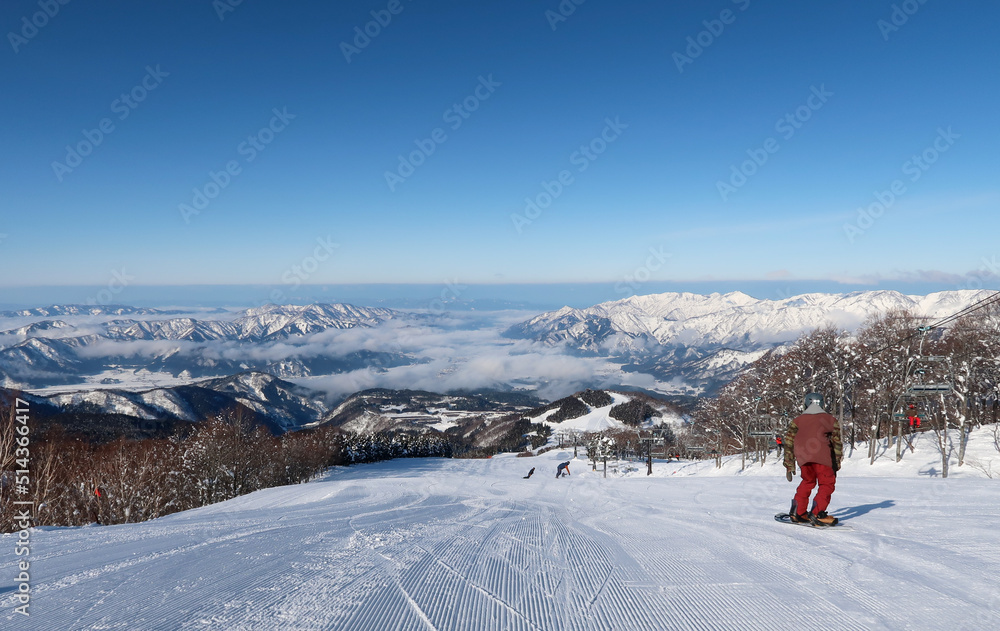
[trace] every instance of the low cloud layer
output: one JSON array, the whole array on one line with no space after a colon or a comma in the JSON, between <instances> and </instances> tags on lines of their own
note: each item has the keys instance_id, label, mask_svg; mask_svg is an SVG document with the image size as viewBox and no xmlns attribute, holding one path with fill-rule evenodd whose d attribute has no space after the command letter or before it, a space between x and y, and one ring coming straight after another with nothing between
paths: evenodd
<instances>
[{"instance_id":1,"label":"low cloud layer","mask_svg":"<svg viewBox=\"0 0 1000 631\"><path fill-rule=\"evenodd\" d=\"M370 368L340 374L296 380L303 385L323 391L332 399L361 390L375 387L445 391L506 387L536 387L541 397L558 398L585 387L606 385L610 376L618 373L618 367L604 359L578 357L566 354L561 347L553 347L530 341L505 339L500 335L507 327L532 315L520 311L478 314L464 314L417 325L397 320L376 328L324 332L314 337L313 345L343 353L364 349L407 354L419 363L382 370Z\"/></svg>"},{"instance_id":2,"label":"low cloud layer","mask_svg":"<svg viewBox=\"0 0 1000 631\"><path fill-rule=\"evenodd\" d=\"M536 315L536 311L454 312L433 314L415 313L387 321L378 326L323 330L315 334L266 343L250 343L238 341L138 340L118 341L100 337L103 327L99 319L76 317L73 328L53 330L46 336L67 338L77 358L113 366L124 357L126 365L138 366L171 356L210 366L219 361L260 367L273 362L346 357L359 352L388 353L407 363L401 366L371 366L345 373L290 379L303 385L324 392L331 402L357 391L374 387L429 390L438 392L509 387L535 389L544 398L559 398L582 388L615 385L640 376L624 374L606 359L577 357L566 353L563 348L526 340L508 340L501 335L509 326ZM7 337L8 346L24 340Z\"/></svg>"}]
</instances>

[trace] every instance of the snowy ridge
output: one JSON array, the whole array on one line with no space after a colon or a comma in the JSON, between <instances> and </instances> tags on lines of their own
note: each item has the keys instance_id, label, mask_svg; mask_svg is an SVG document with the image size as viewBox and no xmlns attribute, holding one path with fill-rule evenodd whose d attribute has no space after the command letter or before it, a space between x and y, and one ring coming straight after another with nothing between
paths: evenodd
<instances>
[{"instance_id":1,"label":"snowy ridge","mask_svg":"<svg viewBox=\"0 0 1000 631\"><path fill-rule=\"evenodd\" d=\"M171 312L155 309L139 308L123 305L77 305L54 305L46 307L20 310L12 310L0 311L0 318L26 318L62 316L96 316L119 315L159 315Z\"/></svg>"},{"instance_id":2,"label":"snowy ridge","mask_svg":"<svg viewBox=\"0 0 1000 631\"><path fill-rule=\"evenodd\" d=\"M61 329L71 328L71 325L61 320L42 320L17 328L8 331L0 332L0 336L9 336L15 338L19 338L26 339L30 337L57 337Z\"/></svg>"},{"instance_id":3,"label":"snowy ridge","mask_svg":"<svg viewBox=\"0 0 1000 631\"><path fill-rule=\"evenodd\" d=\"M908 309L919 315L938 318L951 314L991 294L987 291L958 290L933 293L926 296L909 296L893 291L856 292L844 294L806 294L779 300L758 300L739 292L703 296L687 293L669 293L632 297L583 309L565 308L542 314L508 329L508 335L552 343L566 343L582 351L601 353L639 353L649 351L652 346L672 347L727 348L750 351L793 340L803 333L829 323L850 329L856 328L869 316L895 309Z\"/></svg>"},{"instance_id":4,"label":"snowy ridge","mask_svg":"<svg viewBox=\"0 0 1000 631\"><path fill-rule=\"evenodd\" d=\"M767 351L792 342L804 333L829 324L853 331L870 316L901 308L932 319L943 318L994 293L989 291L959 290L933 293L926 296L909 296L893 291L874 291L839 294L805 294L779 300L758 300L740 292L704 296L690 293L669 293L632 297L581 309L565 308L542 314L508 328L506 337L527 339L581 354L609 357L622 362L626 371L649 374L657 378L660 390L688 397L710 395Z\"/></svg>"},{"instance_id":5,"label":"snowy ridge","mask_svg":"<svg viewBox=\"0 0 1000 631\"><path fill-rule=\"evenodd\" d=\"M96 326L102 331L100 337L121 341L148 340L184 340L198 342L210 340L259 341L305 335L328 329L340 329L361 326L375 326L400 315L398 311L382 308L357 307L344 304L314 304L305 306L293 305L270 305L250 309L218 319L199 319L188 317L153 319L111 319L97 324L73 325L61 320L43 320L1 332L0 339L9 338L16 343L35 336L67 338L77 337L81 327L90 330ZM168 312L120 307L116 309L93 308L88 315L161 315ZM21 317L49 316L55 308L6 313ZM60 315L80 315L84 309L60 309L56 312Z\"/></svg>"},{"instance_id":6,"label":"snowy ridge","mask_svg":"<svg viewBox=\"0 0 1000 631\"><path fill-rule=\"evenodd\" d=\"M278 433L315 425L329 410L321 394L260 372L245 372L225 378L208 380L172 388L157 388L141 391L130 391L107 389L62 393L36 398L64 411L98 412L108 414L122 414L145 420L177 420L198 422L235 408L240 404L253 411L274 431Z\"/></svg>"},{"instance_id":7,"label":"snowy ridge","mask_svg":"<svg viewBox=\"0 0 1000 631\"><path fill-rule=\"evenodd\" d=\"M309 305L269 305L236 313L223 313L214 318L168 317L172 312L117 307L113 308L53 307L12 313L19 317L47 318L56 313L72 321L44 319L0 332L0 387L35 389L81 382L82 378L117 369L145 370L180 377L213 377L251 369L273 371L286 378L350 371L376 361L380 366L397 364L401 358L388 353L356 352L340 357L305 352L304 357L295 357L310 337L328 330L376 327L403 314L384 308L357 307L344 304L317 304ZM250 344L268 348L290 341L277 352L254 352ZM122 315L149 316L145 319L101 318Z\"/></svg>"},{"instance_id":8,"label":"snowy ridge","mask_svg":"<svg viewBox=\"0 0 1000 631\"><path fill-rule=\"evenodd\" d=\"M666 380L673 380L690 394L712 392L719 387L731 381L748 366L769 351L765 349L747 351L723 348L704 355L695 352L691 358L680 357L672 353L647 361L638 363L635 369L657 375Z\"/></svg>"},{"instance_id":9,"label":"snowy ridge","mask_svg":"<svg viewBox=\"0 0 1000 631\"><path fill-rule=\"evenodd\" d=\"M627 429L629 425L612 415L612 408L632 402L648 404L657 415L637 424L642 427L648 427L656 425L669 425L677 428L684 424L684 416L680 409L665 401L660 401L648 396L632 393L613 391L587 391L575 394L523 415L532 422L547 425L554 433L568 431L581 433L598 432L610 429ZM599 395L606 395L610 401L602 405L593 405L587 401L594 401L595 392Z\"/></svg>"},{"instance_id":10,"label":"snowy ridge","mask_svg":"<svg viewBox=\"0 0 1000 631\"><path fill-rule=\"evenodd\" d=\"M394 311L382 308L362 308L341 304L300 306L292 305L271 305L246 310L234 320L199 320L187 318L147 321L114 321L107 326L107 337L118 340L186 340L199 342L210 340L261 341L306 335L328 329L340 329L358 326L375 326L398 315Z\"/></svg>"},{"instance_id":11,"label":"snowy ridge","mask_svg":"<svg viewBox=\"0 0 1000 631\"><path fill-rule=\"evenodd\" d=\"M519 413L531 409L541 402L534 397L526 394L494 393L462 394L441 394L423 391L406 390L371 389L352 394L325 416L324 421L353 432L404 431L417 432L459 430L465 423L483 423L488 424L504 419L510 421L517 418Z\"/></svg>"},{"instance_id":12,"label":"snowy ridge","mask_svg":"<svg viewBox=\"0 0 1000 631\"><path fill-rule=\"evenodd\" d=\"M613 406L629 402L631 398L619 393L609 393L613 400L613 403L600 407L595 407L588 405L589 412L579 417L561 422L552 422L547 419L559 410L548 411L535 421L543 423L556 431L575 431L584 433L591 432L599 432L610 429L623 429L627 427L625 423L610 416L610 411Z\"/></svg>"},{"instance_id":13,"label":"snowy ridge","mask_svg":"<svg viewBox=\"0 0 1000 631\"><path fill-rule=\"evenodd\" d=\"M122 414L146 420L151 420L172 417L188 421L196 421L200 420L188 404L171 389L157 389L138 393L103 390L59 394L47 398L48 402L62 408L82 406L86 409L98 409L103 413Z\"/></svg>"},{"instance_id":14,"label":"snowy ridge","mask_svg":"<svg viewBox=\"0 0 1000 631\"><path fill-rule=\"evenodd\" d=\"M233 396L235 400L265 417L270 417L277 420L282 431L292 430L313 423L328 412L328 408L320 393L281 380L269 374L257 372L245 372L231 377L201 382L202 387Z\"/></svg>"}]
</instances>

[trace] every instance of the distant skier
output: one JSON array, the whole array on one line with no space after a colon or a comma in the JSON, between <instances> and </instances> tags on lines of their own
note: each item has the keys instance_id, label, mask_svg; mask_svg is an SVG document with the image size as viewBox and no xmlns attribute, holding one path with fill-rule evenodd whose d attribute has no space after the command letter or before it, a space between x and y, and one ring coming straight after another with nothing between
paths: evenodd
<instances>
[{"instance_id":1,"label":"distant skier","mask_svg":"<svg viewBox=\"0 0 1000 631\"><path fill-rule=\"evenodd\" d=\"M838 519L828 515L826 511L835 488L836 474L840 467L842 456L841 432L838 420L823 409L823 396L817 393L811 393L805 396L805 411L791 422L783 441L785 450L784 459L787 480L792 482L796 462L800 468L802 480L797 489L791 511L791 521L798 523L809 522L816 526L831 526L838 523ZM812 511L807 511L810 495L818 481L819 487L814 500Z\"/></svg>"},{"instance_id":2,"label":"distant skier","mask_svg":"<svg viewBox=\"0 0 1000 631\"><path fill-rule=\"evenodd\" d=\"M564 474L568 476L570 475L569 466L569 461L565 461L567 462L560 463L557 468L557 472L556 479L560 478Z\"/></svg>"},{"instance_id":3,"label":"distant skier","mask_svg":"<svg viewBox=\"0 0 1000 631\"><path fill-rule=\"evenodd\" d=\"M529 470L528 474L522 479L528 479L532 476L535 471L535 468L533 467Z\"/></svg>"}]
</instances>

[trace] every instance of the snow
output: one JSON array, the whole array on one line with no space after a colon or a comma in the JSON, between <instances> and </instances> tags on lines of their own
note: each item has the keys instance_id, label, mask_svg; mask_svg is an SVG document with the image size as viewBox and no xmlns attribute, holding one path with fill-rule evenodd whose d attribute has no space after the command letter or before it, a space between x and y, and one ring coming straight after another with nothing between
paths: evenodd
<instances>
[{"instance_id":1,"label":"snow","mask_svg":"<svg viewBox=\"0 0 1000 631\"><path fill-rule=\"evenodd\" d=\"M551 428L555 432L575 431L584 433L591 432L598 432L610 429L625 429L627 425L616 419L610 417L610 409L616 405L629 402L631 397L616 393L609 393L613 400L612 404L596 408L588 405L590 412L580 417L559 422L552 422L547 419L559 410L558 409L547 412L533 421L543 423Z\"/></svg>"},{"instance_id":2,"label":"snow","mask_svg":"<svg viewBox=\"0 0 1000 631\"><path fill-rule=\"evenodd\" d=\"M889 445L883 440L878 445L874 462L870 461L867 443L858 443L852 451L849 444L844 446L844 458L837 478L872 477L940 478L942 474L942 462L933 431L912 436L913 451L906 447L902 451L900 461L896 461L895 445ZM982 478L991 475L1000 483L1000 427L991 425L975 429L969 440L963 467L958 467L958 431L953 429L948 433L951 450L948 478ZM717 468L713 459L694 461L657 463L652 477L691 476L725 477L729 476L778 477L783 479L784 471L782 459L773 448L762 463L748 459L745 467L741 468L741 456L728 456L723 459L721 468ZM997 428L996 445L993 429ZM620 474L626 476L634 473L630 471ZM644 464L641 473L645 477Z\"/></svg>"},{"instance_id":3,"label":"snow","mask_svg":"<svg viewBox=\"0 0 1000 631\"><path fill-rule=\"evenodd\" d=\"M451 420L446 420L437 423L429 424L428 426L440 432L444 432L449 429L458 425L457 421Z\"/></svg>"},{"instance_id":4,"label":"snow","mask_svg":"<svg viewBox=\"0 0 1000 631\"><path fill-rule=\"evenodd\" d=\"M911 309L915 314L937 319L991 295L992 291L956 290L933 293L926 296L905 295L895 291L871 291L840 294L806 294L778 300L758 300L741 293L700 295L687 293L669 293L635 296L582 309L563 309L538 315L512 328L514 332L539 341L554 341L568 339L577 347L592 350L604 348L609 339L620 346L619 351L630 350L636 338L651 339L663 346L681 345L704 348L728 347L743 350L754 350L792 341L804 332L831 323L853 330L872 314L886 312L891 309ZM607 327L593 325L599 321L606 321Z\"/></svg>"},{"instance_id":5,"label":"snow","mask_svg":"<svg viewBox=\"0 0 1000 631\"><path fill-rule=\"evenodd\" d=\"M560 443L556 435L561 432L572 431L583 433L599 432L611 429L626 429L628 425L610 416L610 411L614 406L630 402L633 397L617 392L607 392L613 400L611 404L600 407L595 407L588 405L589 412L579 417L559 422L548 420L551 416L557 413L559 409L550 410L530 420L535 423L541 423L551 428L554 436L549 440L549 445L556 445ZM663 411L661 417L654 417L648 424L658 424L667 423L679 426L683 421L679 416Z\"/></svg>"},{"instance_id":6,"label":"snow","mask_svg":"<svg viewBox=\"0 0 1000 631\"><path fill-rule=\"evenodd\" d=\"M169 388L204 381L212 377L206 377L192 378L189 373L176 376L167 371L151 371L144 368L138 369L132 369L113 368L91 375L78 375L80 382L31 389L28 391L39 396L48 396L56 394L70 394L82 391L114 390L119 391L141 391L153 388ZM114 383L101 384L104 379L115 379Z\"/></svg>"},{"instance_id":7,"label":"snow","mask_svg":"<svg viewBox=\"0 0 1000 631\"><path fill-rule=\"evenodd\" d=\"M767 350L760 350L748 352L730 349L723 349L706 357L703 363L704 368L718 370L729 368L736 366L741 367L752 363L760 358L767 353Z\"/></svg>"},{"instance_id":8,"label":"snow","mask_svg":"<svg viewBox=\"0 0 1000 631\"><path fill-rule=\"evenodd\" d=\"M362 414L342 425L343 430L361 434L377 431L379 425L384 423L384 418L380 415L366 409Z\"/></svg>"},{"instance_id":9,"label":"snow","mask_svg":"<svg viewBox=\"0 0 1000 631\"><path fill-rule=\"evenodd\" d=\"M934 477L923 468L935 455L918 443L916 453L899 465L884 457L872 468L853 458L840 476L831 511L852 528L821 530L775 523L772 514L786 508L794 488L775 465L757 466L738 476L738 458L717 471L710 463L658 463L652 479L638 472L605 478L581 460L571 461L572 477L555 480L555 463L571 459L572 451L554 451L533 458L495 457L489 460L402 460L336 469L308 484L264 490L241 498L141 524L101 527L34 529L31 534L32 617L15 615L13 587L0 587L0 627L16 629L186 629L517 630L788 629L1000 629L1000 529L1000 482L957 469L949 479ZM0 537L0 567L11 577L17 560L13 534ZM970 454L999 457L988 432L976 432ZM537 469L530 481L521 478L531 466Z\"/></svg>"}]
</instances>

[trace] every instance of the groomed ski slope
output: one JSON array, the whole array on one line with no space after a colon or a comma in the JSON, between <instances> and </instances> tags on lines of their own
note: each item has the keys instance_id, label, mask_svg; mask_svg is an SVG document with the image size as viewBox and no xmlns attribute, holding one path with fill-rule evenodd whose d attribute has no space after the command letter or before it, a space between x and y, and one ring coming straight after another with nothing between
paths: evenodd
<instances>
[{"instance_id":1,"label":"groomed ski slope","mask_svg":"<svg viewBox=\"0 0 1000 631\"><path fill-rule=\"evenodd\" d=\"M1000 627L1000 482L983 478L841 477L832 510L853 529L823 530L775 523L772 514L785 509L794 486L778 476L603 477L581 461L572 461L570 478L554 479L556 464L573 453L556 451L534 458L497 457L490 460L403 460L339 469L310 484L264 490L238 499L137 525L33 530L31 618L13 614L14 536L0 538L0 566L6 579L0 587L0 628L13 629L233 630L237 629L436 630L623 630L928 629L984 631ZM536 476L521 479L532 466Z\"/></svg>"}]
</instances>

